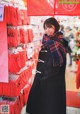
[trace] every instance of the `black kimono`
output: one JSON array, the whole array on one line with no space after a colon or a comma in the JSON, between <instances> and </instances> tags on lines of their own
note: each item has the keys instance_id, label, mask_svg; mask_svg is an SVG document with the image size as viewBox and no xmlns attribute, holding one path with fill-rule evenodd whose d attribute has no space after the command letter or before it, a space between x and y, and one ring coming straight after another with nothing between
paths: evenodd
<instances>
[{"instance_id":1,"label":"black kimono","mask_svg":"<svg viewBox=\"0 0 80 114\"><path fill-rule=\"evenodd\" d=\"M35 76L35 77L31 90L29 94L29 96L26 108L26 112L27 112L31 114L66 114L66 98L65 81L65 75L66 59L66 53L64 45L65 44L63 40L61 41L57 39L57 35L56 38L52 39L48 39L46 42L48 43L45 43L45 39L44 37L43 45L44 45L40 52L38 62L37 68L37 72ZM54 42L54 46L53 44ZM56 48L57 46L57 50Z\"/></svg>"}]
</instances>

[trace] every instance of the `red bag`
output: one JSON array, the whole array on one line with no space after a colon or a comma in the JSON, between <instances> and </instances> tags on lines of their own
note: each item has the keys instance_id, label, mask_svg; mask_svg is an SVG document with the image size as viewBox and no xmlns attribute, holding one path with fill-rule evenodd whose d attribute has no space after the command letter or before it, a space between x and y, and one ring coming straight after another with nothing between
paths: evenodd
<instances>
[{"instance_id":1,"label":"red bag","mask_svg":"<svg viewBox=\"0 0 80 114\"><path fill-rule=\"evenodd\" d=\"M23 92L23 96L24 104L28 104L27 103L29 92L31 88L31 84L27 84L26 87L27 88L24 88Z\"/></svg>"},{"instance_id":2,"label":"red bag","mask_svg":"<svg viewBox=\"0 0 80 114\"><path fill-rule=\"evenodd\" d=\"M32 29L28 29L28 38L29 42L32 42L33 40L34 35L33 34L33 30Z\"/></svg>"},{"instance_id":3,"label":"red bag","mask_svg":"<svg viewBox=\"0 0 80 114\"><path fill-rule=\"evenodd\" d=\"M76 77L76 88L79 89L80 87L80 60L78 63L78 67Z\"/></svg>"}]
</instances>

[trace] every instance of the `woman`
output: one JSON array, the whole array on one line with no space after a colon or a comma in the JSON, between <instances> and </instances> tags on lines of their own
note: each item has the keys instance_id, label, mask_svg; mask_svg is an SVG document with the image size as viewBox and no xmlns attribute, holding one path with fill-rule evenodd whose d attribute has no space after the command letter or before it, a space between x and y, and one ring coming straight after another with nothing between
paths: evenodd
<instances>
[{"instance_id":1,"label":"woman","mask_svg":"<svg viewBox=\"0 0 80 114\"><path fill-rule=\"evenodd\" d=\"M45 33L43 37L42 44L42 48L39 55L37 68L37 72L31 89L28 100L27 104L26 111L27 112L31 114L66 114L66 99L65 82L65 76L66 58L66 48L67 44L63 38L59 38L59 33L58 31L60 27L59 24L55 18L51 17L51 18L46 19L44 23L44 27Z\"/></svg>"}]
</instances>

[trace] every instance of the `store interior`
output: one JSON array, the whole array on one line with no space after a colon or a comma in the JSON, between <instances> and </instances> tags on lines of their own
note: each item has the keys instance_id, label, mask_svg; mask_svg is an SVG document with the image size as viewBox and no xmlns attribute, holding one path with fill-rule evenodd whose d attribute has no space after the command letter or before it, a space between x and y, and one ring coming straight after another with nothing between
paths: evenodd
<instances>
[{"instance_id":1,"label":"store interior","mask_svg":"<svg viewBox=\"0 0 80 114\"><path fill-rule=\"evenodd\" d=\"M36 67L37 65L39 52L41 48L41 43L43 36L44 33L43 26L44 21L49 17L51 17L54 15L43 16L45 15L37 15L31 16L27 14L27 4L26 0L1 0L0 3L0 38L2 39L0 42L0 69L1 69L0 74L0 114L26 114L25 110L25 106L26 106L29 93L31 87L36 73ZM74 15L69 16L65 15L55 15L54 17L58 20L59 24L64 27L65 37L67 37L70 33L71 35L70 43L71 49L71 59L68 53L67 54L66 75L65 74L66 86L66 98L67 114L80 114L80 16Z\"/></svg>"}]
</instances>

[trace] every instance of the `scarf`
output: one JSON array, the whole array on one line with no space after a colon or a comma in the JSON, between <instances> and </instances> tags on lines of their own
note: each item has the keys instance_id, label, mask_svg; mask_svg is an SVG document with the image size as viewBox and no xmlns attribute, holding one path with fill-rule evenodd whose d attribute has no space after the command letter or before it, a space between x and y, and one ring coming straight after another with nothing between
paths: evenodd
<instances>
[{"instance_id":1,"label":"scarf","mask_svg":"<svg viewBox=\"0 0 80 114\"><path fill-rule=\"evenodd\" d=\"M50 55L53 61L53 66L60 66L64 65L64 63L66 56L66 42L65 44L64 38L59 38L58 34L57 33L53 36L52 37L45 34L44 34L42 42L43 45L42 48L45 48L49 50L50 51Z\"/></svg>"}]
</instances>

